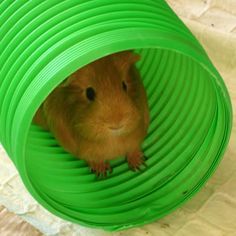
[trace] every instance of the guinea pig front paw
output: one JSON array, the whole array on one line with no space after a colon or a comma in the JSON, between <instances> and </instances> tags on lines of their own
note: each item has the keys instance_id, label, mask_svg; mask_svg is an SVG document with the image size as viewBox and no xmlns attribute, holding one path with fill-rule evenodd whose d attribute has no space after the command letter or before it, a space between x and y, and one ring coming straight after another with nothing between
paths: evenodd
<instances>
[{"instance_id":1,"label":"guinea pig front paw","mask_svg":"<svg viewBox=\"0 0 236 236\"><path fill-rule=\"evenodd\" d=\"M101 177L102 178L107 177L107 172L112 173L112 169L109 163L102 161L89 161L88 163L90 167L91 172L95 173L97 177Z\"/></svg>"},{"instance_id":2,"label":"guinea pig front paw","mask_svg":"<svg viewBox=\"0 0 236 236\"><path fill-rule=\"evenodd\" d=\"M140 167L142 165L144 165L146 168L147 166L145 162L145 158L146 159L142 151L133 151L135 152L128 153L126 157L127 157L128 164L131 170L135 171L137 170L141 170Z\"/></svg>"}]
</instances>

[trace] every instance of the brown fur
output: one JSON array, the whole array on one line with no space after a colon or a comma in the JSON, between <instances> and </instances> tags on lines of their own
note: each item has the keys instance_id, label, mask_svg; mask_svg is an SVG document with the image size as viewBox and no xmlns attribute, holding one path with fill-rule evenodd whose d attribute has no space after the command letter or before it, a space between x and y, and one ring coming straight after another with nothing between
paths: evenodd
<instances>
[{"instance_id":1,"label":"brown fur","mask_svg":"<svg viewBox=\"0 0 236 236\"><path fill-rule=\"evenodd\" d=\"M149 123L149 115L146 94L138 72L134 65L139 58L139 56L129 51L125 51L107 56L91 63L75 72L52 92L43 103L35 115L34 122L35 123L51 131L55 136L61 145L69 152L78 157L87 161L93 168L91 163L103 163L108 160L114 159L118 156L129 156L140 151L140 146L146 134ZM94 101L89 101L85 92L88 87L94 88L96 96ZM121 130L117 131L111 130L111 127L117 127L123 125ZM127 93L122 87L122 80L127 84ZM94 171L103 172L96 167Z\"/></svg>"}]
</instances>

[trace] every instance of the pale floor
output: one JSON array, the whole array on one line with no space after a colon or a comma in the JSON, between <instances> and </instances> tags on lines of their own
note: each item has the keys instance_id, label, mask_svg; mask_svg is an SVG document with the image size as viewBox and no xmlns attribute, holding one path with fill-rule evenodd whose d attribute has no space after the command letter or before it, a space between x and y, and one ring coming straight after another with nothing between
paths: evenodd
<instances>
[{"instance_id":1,"label":"pale floor","mask_svg":"<svg viewBox=\"0 0 236 236\"><path fill-rule=\"evenodd\" d=\"M40 236L43 234L40 232L31 225L25 221L20 217L15 214L8 211L5 207L1 206L0 207L0 235L3 236Z\"/></svg>"},{"instance_id":2,"label":"pale floor","mask_svg":"<svg viewBox=\"0 0 236 236\"><path fill-rule=\"evenodd\" d=\"M225 154L224 158L216 172L210 180L205 186L194 198L181 208L158 222L147 225L143 227L116 233L108 233L98 230L89 229L73 224L64 221L52 215L38 205L27 192L22 184L14 167L0 147L0 204L1 214L7 214L10 227L12 231L8 231L6 225L0 222L0 236L15 235L27 235L28 229L32 230L30 236L39 235L39 233L21 220L23 219L29 222L46 235L91 236L141 236L145 235L152 236L193 236L197 235L208 236L236 236L236 0L167 0L170 4L189 27L206 49L210 57L222 75L228 88L232 101L234 113L233 130L229 146ZM25 234L20 234L20 231L12 223L24 224ZM20 216L19 217L6 211L1 205L5 206L11 211ZM2 233L4 229L10 234ZM14 234L14 229L17 229L16 234Z\"/></svg>"}]
</instances>

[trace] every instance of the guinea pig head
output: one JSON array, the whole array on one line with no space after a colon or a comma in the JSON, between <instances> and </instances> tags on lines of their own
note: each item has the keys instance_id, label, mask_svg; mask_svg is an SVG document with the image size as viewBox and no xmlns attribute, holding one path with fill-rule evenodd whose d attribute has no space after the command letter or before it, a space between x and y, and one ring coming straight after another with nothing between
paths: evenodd
<instances>
[{"instance_id":1,"label":"guinea pig head","mask_svg":"<svg viewBox=\"0 0 236 236\"><path fill-rule=\"evenodd\" d=\"M102 140L110 137L127 135L136 129L140 124L142 115L136 100L139 95L139 85L140 81L137 77L138 73L134 65L137 60L139 60L139 56L130 51L126 51L107 56L91 63L77 71L69 77L65 83L69 90L74 95L70 98L74 103L75 112L71 114L76 132L86 138L91 139Z\"/></svg>"}]
</instances>

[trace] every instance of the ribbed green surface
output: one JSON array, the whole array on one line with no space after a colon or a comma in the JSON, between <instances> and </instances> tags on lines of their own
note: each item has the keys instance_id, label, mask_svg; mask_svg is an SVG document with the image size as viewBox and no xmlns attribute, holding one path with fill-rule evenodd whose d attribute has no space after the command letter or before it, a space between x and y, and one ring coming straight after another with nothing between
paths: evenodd
<instances>
[{"instance_id":1,"label":"ribbed green surface","mask_svg":"<svg viewBox=\"0 0 236 236\"><path fill-rule=\"evenodd\" d=\"M73 0L27 1L2 0L0 4L0 34L1 40L0 55L0 139L16 166L26 186L33 196L45 207L58 216L86 226L102 228L108 230L117 230L144 224L160 218L177 208L199 190L213 172L220 161L229 139L232 117L229 96L220 76L197 41L163 0ZM83 161L76 159L62 149L52 135L31 124L34 113L45 98L62 80L82 66L108 54L128 49L135 49L141 54L142 60L138 65L148 96L151 118L148 135L143 144L144 153L148 158L147 163L148 167L139 173L132 172L122 157L112 162L113 174L106 179L97 181Z\"/></svg>"}]
</instances>

